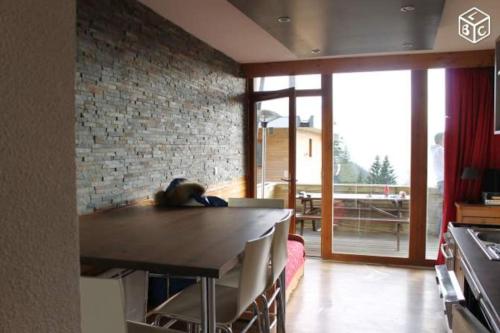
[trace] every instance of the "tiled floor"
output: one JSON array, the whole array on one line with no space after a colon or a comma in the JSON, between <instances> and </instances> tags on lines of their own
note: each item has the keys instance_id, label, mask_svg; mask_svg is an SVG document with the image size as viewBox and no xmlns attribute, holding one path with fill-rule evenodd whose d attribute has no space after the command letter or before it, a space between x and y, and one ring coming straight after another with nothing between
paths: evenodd
<instances>
[{"instance_id":1,"label":"tiled floor","mask_svg":"<svg viewBox=\"0 0 500 333\"><path fill-rule=\"evenodd\" d=\"M381 332L396 333L446 333L440 301L432 270L403 268L358 264L337 263L308 258L306 264L304 277L287 305L287 332L292 333L377 333Z\"/></svg>"}]
</instances>

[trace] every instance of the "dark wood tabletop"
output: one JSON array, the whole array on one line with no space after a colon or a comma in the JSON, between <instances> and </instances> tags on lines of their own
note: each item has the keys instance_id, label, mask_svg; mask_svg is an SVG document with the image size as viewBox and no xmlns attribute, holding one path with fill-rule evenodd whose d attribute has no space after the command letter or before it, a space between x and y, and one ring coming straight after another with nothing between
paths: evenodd
<instances>
[{"instance_id":1,"label":"dark wood tabletop","mask_svg":"<svg viewBox=\"0 0 500 333\"><path fill-rule=\"evenodd\" d=\"M151 207L128 207L80 217L80 263L103 268L129 268L161 273L219 278L234 266L247 241L257 238L273 227L276 222L291 215L292 211L288 209L232 208L190 208L160 209Z\"/></svg>"}]
</instances>

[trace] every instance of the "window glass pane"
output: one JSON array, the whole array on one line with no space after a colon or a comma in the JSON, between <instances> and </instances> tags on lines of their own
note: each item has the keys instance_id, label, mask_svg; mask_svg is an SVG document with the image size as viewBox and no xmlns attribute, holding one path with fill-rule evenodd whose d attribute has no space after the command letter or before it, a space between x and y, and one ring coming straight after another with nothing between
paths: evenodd
<instances>
[{"instance_id":1,"label":"window glass pane","mask_svg":"<svg viewBox=\"0 0 500 333\"><path fill-rule=\"evenodd\" d=\"M311 75L301 75L295 76L295 87L297 90L304 89L321 89L321 75L319 74L313 74Z\"/></svg>"},{"instance_id":2,"label":"window glass pane","mask_svg":"<svg viewBox=\"0 0 500 333\"><path fill-rule=\"evenodd\" d=\"M254 79L254 91L272 91L277 90L286 89L292 86L294 82L290 82L290 76L271 76L269 77L259 77Z\"/></svg>"},{"instance_id":3,"label":"window glass pane","mask_svg":"<svg viewBox=\"0 0 500 333\"><path fill-rule=\"evenodd\" d=\"M257 115L257 143L256 147L257 181L257 198L276 198L283 199L288 207L288 195L289 183L283 179L288 178L289 166L289 98L280 98L256 103Z\"/></svg>"},{"instance_id":4,"label":"window glass pane","mask_svg":"<svg viewBox=\"0 0 500 333\"><path fill-rule=\"evenodd\" d=\"M321 123L322 101L320 96L316 97L298 97L296 105L297 116L296 131L296 177L297 181L296 190L296 194L297 224L298 232L302 234L305 239L306 252L308 256L321 256L321 219L317 217L321 216L321 196L322 188L321 184L322 164L322 130Z\"/></svg>"},{"instance_id":5,"label":"window glass pane","mask_svg":"<svg viewBox=\"0 0 500 333\"><path fill-rule=\"evenodd\" d=\"M321 193L319 185L321 182L321 151L322 147L321 140L321 113L322 109L321 96L316 97L298 97L296 101L297 120L296 124L297 128L296 135L296 174L298 188L302 185L312 184L317 185L316 189Z\"/></svg>"},{"instance_id":6,"label":"window glass pane","mask_svg":"<svg viewBox=\"0 0 500 333\"><path fill-rule=\"evenodd\" d=\"M426 258L432 260L437 258L439 238L442 221L443 198L444 178L444 140L445 120L445 69L432 69L428 71L428 155L427 178L427 227Z\"/></svg>"},{"instance_id":7,"label":"window glass pane","mask_svg":"<svg viewBox=\"0 0 500 333\"><path fill-rule=\"evenodd\" d=\"M411 151L411 71L398 71L368 72L333 74L334 145L334 208L333 249L334 253L344 253L362 255L396 257L408 257L409 244L409 207L411 191L410 186Z\"/></svg>"},{"instance_id":8,"label":"window glass pane","mask_svg":"<svg viewBox=\"0 0 500 333\"><path fill-rule=\"evenodd\" d=\"M285 89L292 87L294 87L298 90L311 89L321 89L321 74L312 74L310 75L284 76L280 76L260 77L254 79L254 91L271 91Z\"/></svg>"}]
</instances>

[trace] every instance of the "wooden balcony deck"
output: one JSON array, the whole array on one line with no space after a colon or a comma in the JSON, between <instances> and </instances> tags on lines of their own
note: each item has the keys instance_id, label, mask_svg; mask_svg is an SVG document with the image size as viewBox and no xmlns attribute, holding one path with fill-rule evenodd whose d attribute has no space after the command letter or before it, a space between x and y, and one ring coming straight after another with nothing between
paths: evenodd
<instances>
[{"instance_id":1,"label":"wooden balcony deck","mask_svg":"<svg viewBox=\"0 0 500 333\"><path fill-rule=\"evenodd\" d=\"M401 242L399 251L396 250L396 237L393 233L385 232L343 231L338 231L334 236L333 241L334 253L344 253L366 255L372 255L392 257L408 257L408 234L401 234ZM321 232L312 231L310 222L306 222L303 236L305 240L307 256L321 256L320 248L321 244ZM426 252L429 259L434 259L437 255L439 238L432 234L428 239Z\"/></svg>"}]
</instances>

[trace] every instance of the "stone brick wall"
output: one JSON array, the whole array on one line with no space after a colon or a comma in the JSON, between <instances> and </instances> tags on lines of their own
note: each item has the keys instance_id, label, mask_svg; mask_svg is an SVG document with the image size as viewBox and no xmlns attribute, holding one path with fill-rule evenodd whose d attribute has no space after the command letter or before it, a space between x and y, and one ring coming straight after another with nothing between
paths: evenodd
<instances>
[{"instance_id":1,"label":"stone brick wall","mask_svg":"<svg viewBox=\"0 0 500 333\"><path fill-rule=\"evenodd\" d=\"M76 117L77 196L79 213L87 213L99 208L115 206L134 200L150 197L158 189L165 186L175 177L182 176L209 185L240 179L244 174L245 117L243 103L246 82L240 76L240 65L133 0L79 0L77 12Z\"/></svg>"}]
</instances>

